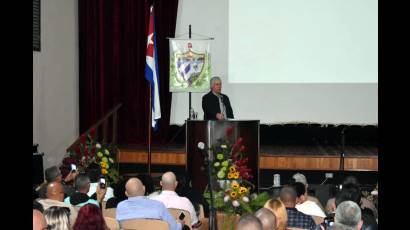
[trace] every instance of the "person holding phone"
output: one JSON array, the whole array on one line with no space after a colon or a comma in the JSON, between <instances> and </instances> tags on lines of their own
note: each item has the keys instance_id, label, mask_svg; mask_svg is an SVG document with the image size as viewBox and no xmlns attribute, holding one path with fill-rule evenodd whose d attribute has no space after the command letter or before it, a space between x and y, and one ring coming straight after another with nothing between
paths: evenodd
<instances>
[{"instance_id":1,"label":"person holding phone","mask_svg":"<svg viewBox=\"0 0 410 230\"><path fill-rule=\"evenodd\" d=\"M114 192L113 188L109 187L106 186L106 180L101 174L101 167L97 164L92 163L87 167L86 172L86 173L90 179L90 188L87 194L90 198L97 199L96 194L98 186L101 188L106 189L106 193L104 198L103 201L107 201L111 198L114 197Z\"/></svg>"}]
</instances>

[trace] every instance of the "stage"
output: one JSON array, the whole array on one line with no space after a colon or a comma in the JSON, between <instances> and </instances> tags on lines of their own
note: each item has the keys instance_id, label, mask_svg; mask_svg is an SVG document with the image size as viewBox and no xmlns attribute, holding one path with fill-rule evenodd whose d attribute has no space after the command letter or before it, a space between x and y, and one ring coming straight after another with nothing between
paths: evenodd
<instances>
[{"instance_id":1,"label":"stage","mask_svg":"<svg viewBox=\"0 0 410 230\"><path fill-rule=\"evenodd\" d=\"M259 169L262 170L305 170L336 171L340 170L340 158L341 146L319 145L314 146L304 145L299 146L295 145L272 145L270 146L260 146ZM378 171L378 149L374 146L357 146L345 146L344 171ZM163 147L152 147L151 165L176 166L186 167L186 155L185 146L177 145ZM118 163L141 164L148 164L148 159L147 148L143 146L133 146L129 145L120 147L118 155Z\"/></svg>"}]
</instances>

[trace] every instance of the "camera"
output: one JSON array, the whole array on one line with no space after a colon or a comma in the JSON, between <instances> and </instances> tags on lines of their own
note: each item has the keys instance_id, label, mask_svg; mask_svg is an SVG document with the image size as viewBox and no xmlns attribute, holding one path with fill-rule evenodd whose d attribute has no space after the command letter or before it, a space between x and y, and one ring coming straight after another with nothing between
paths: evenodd
<instances>
[{"instance_id":1,"label":"camera","mask_svg":"<svg viewBox=\"0 0 410 230\"><path fill-rule=\"evenodd\" d=\"M329 227L333 226L334 222L334 214L331 215L324 218L324 222L320 224L325 228L323 229L329 229Z\"/></svg>"}]
</instances>

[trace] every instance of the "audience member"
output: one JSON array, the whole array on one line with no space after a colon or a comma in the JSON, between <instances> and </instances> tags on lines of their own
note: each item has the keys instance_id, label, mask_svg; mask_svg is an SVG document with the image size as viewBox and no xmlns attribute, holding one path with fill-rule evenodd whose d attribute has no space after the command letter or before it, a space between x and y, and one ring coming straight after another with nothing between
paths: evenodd
<instances>
[{"instance_id":1,"label":"audience member","mask_svg":"<svg viewBox=\"0 0 410 230\"><path fill-rule=\"evenodd\" d=\"M271 199L267 201L264 205L264 208L266 208L273 212L276 218L276 229L279 230L285 230L288 221L288 217L285 205L283 203L280 199L276 198L277 199Z\"/></svg>"},{"instance_id":2,"label":"audience member","mask_svg":"<svg viewBox=\"0 0 410 230\"><path fill-rule=\"evenodd\" d=\"M71 204L68 204L64 202L64 192L61 183L57 182L48 183L46 195L48 197L45 199L39 199L38 202L43 206L45 210L53 206L69 208L70 212L70 223L73 224L77 216L77 212L73 207Z\"/></svg>"},{"instance_id":3,"label":"audience member","mask_svg":"<svg viewBox=\"0 0 410 230\"><path fill-rule=\"evenodd\" d=\"M75 187L76 191L72 196L68 197L64 200L65 203L70 204L77 207L81 207L89 203L97 205L99 208L99 204L103 199L105 195L106 189L103 189L98 186L97 189L97 200L91 199L87 194L89 190L90 186L90 181L89 177L85 174L80 174L76 177L75 182Z\"/></svg>"},{"instance_id":4,"label":"audience member","mask_svg":"<svg viewBox=\"0 0 410 230\"><path fill-rule=\"evenodd\" d=\"M323 222L326 215L320 207L314 202L307 199L308 195L307 194L306 186L302 183L300 182L296 182L291 185L295 188L297 195L297 200L296 209L301 212L312 217L316 224L319 224Z\"/></svg>"},{"instance_id":5,"label":"audience member","mask_svg":"<svg viewBox=\"0 0 410 230\"><path fill-rule=\"evenodd\" d=\"M44 217L44 216L39 210L33 209L33 230L43 230L48 228L47 223Z\"/></svg>"},{"instance_id":6,"label":"audience member","mask_svg":"<svg viewBox=\"0 0 410 230\"><path fill-rule=\"evenodd\" d=\"M53 182L58 182L62 184L64 190L65 196L71 196L75 191L75 189L70 185L65 184L70 181L74 180L77 174L76 172L70 172L64 179L63 181L62 176L60 169L56 166L52 166L52 167L46 169L45 172L45 178L46 182L41 185L38 191L38 194L40 198L46 198L47 184Z\"/></svg>"},{"instance_id":7,"label":"audience member","mask_svg":"<svg viewBox=\"0 0 410 230\"><path fill-rule=\"evenodd\" d=\"M125 188L128 199L123 201L118 204L116 212L116 218L121 224L121 221L131 219L138 219L145 218L158 219L166 221L169 225L171 230L181 229L183 227L179 221L177 222L167 209L164 204L158 201L149 199L144 196L145 192L145 187L142 183L138 178L132 178L127 181Z\"/></svg>"},{"instance_id":8,"label":"audience member","mask_svg":"<svg viewBox=\"0 0 410 230\"><path fill-rule=\"evenodd\" d=\"M185 210L189 212L191 216L191 223L186 223L192 226L199 227L200 224L195 210L192 204L189 199L185 197L180 197L175 191L178 183L176 180L176 175L172 172L167 172L162 175L161 179L160 184L162 188L162 192L158 195L151 198L150 199L156 200L162 202L166 208L173 208Z\"/></svg>"},{"instance_id":9,"label":"audience member","mask_svg":"<svg viewBox=\"0 0 410 230\"><path fill-rule=\"evenodd\" d=\"M70 230L70 223L69 219L70 213L70 209L66 207L61 207L54 206L47 208L44 212L44 216L49 227L48 230Z\"/></svg>"},{"instance_id":10,"label":"audience member","mask_svg":"<svg viewBox=\"0 0 410 230\"><path fill-rule=\"evenodd\" d=\"M44 208L42 204L37 201L39 200L34 200L33 203L33 209L36 210L40 211L42 213L44 212Z\"/></svg>"},{"instance_id":11,"label":"audience member","mask_svg":"<svg viewBox=\"0 0 410 230\"><path fill-rule=\"evenodd\" d=\"M263 230L275 230L276 228L276 218L272 211L266 208L262 208L255 212L255 216L260 220L262 224Z\"/></svg>"},{"instance_id":12,"label":"audience member","mask_svg":"<svg viewBox=\"0 0 410 230\"><path fill-rule=\"evenodd\" d=\"M114 197L111 198L107 200L105 209L113 208L117 208L118 203L127 199L127 197L125 194L125 186L126 182L124 179L120 179L117 183L113 185L113 187Z\"/></svg>"},{"instance_id":13,"label":"audience member","mask_svg":"<svg viewBox=\"0 0 410 230\"><path fill-rule=\"evenodd\" d=\"M361 219L361 210L359 206L355 202L351 201L344 201L337 206L335 217L335 223L339 223L355 229L356 230L360 230L362 226L363 222Z\"/></svg>"},{"instance_id":14,"label":"audience member","mask_svg":"<svg viewBox=\"0 0 410 230\"><path fill-rule=\"evenodd\" d=\"M236 230L263 230L262 224L260 220L258 218L251 214L245 214L241 216L237 225Z\"/></svg>"},{"instance_id":15,"label":"audience member","mask_svg":"<svg viewBox=\"0 0 410 230\"><path fill-rule=\"evenodd\" d=\"M97 163L92 163L87 167L86 172L90 179L90 187L88 192L87 195L91 198L95 200L97 200L97 193L96 193L98 185L99 185L100 178L102 178L100 165L96 164ZM103 201L107 201L114 196L113 192L113 188L109 187L106 187L106 193L104 198Z\"/></svg>"},{"instance_id":16,"label":"audience member","mask_svg":"<svg viewBox=\"0 0 410 230\"><path fill-rule=\"evenodd\" d=\"M365 198L363 197L361 200L360 205L362 209L366 208L370 209L373 213L375 218L377 219L378 217L378 213L377 209L374 204ZM342 185L342 189L345 185L349 184L353 184L356 185L360 187L360 184L357 178L353 176L348 176L343 180ZM329 214L330 213L334 212L336 209L336 207L335 198L330 198L327 202L325 211Z\"/></svg>"},{"instance_id":17,"label":"audience member","mask_svg":"<svg viewBox=\"0 0 410 230\"><path fill-rule=\"evenodd\" d=\"M330 230L355 230L354 228L338 223L334 223L329 229Z\"/></svg>"},{"instance_id":18,"label":"audience member","mask_svg":"<svg viewBox=\"0 0 410 230\"><path fill-rule=\"evenodd\" d=\"M360 189L358 185L354 184L345 184L342 189L337 195L335 199L335 204L336 202L337 208L342 202L346 201L350 201L355 202L359 206L362 199ZM374 216L371 210L367 208L363 208L365 209L361 209L361 217L363 222L362 227L363 230L376 230L378 229L378 225Z\"/></svg>"},{"instance_id":19,"label":"audience member","mask_svg":"<svg viewBox=\"0 0 410 230\"><path fill-rule=\"evenodd\" d=\"M294 182L299 182L305 185L307 193L307 200L315 202L320 209L324 212L325 209L324 208L319 200L315 197L308 194L308 183L306 178L303 174L299 173L297 173L292 176L292 178L296 181Z\"/></svg>"},{"instance_id":20,"label":"audience member","mask_svg":"<svg viewBox=\"0 0 410 230\"><path fill-rule=\"evenodd\" d=\"M145 190L145 196L149 196L151 194L155 192L154 180L153 179L150 175L146 174L140 174L136 176L142 182L146 189Z\"/></svg>"},{"instance_id":21,"label":"audience member","mask_svg":"<svg viewBox=\"0 0 410 230\"><path fill-rule=\"evenodd\" d=\"M209 205L202 193L192 188L191 184L191 180L188 172L183 173L185 174L181 174L177 175L178 185L176 189L176 192L179 196L186 197L190 200L194 207L198 215L200 210L199 205L203 205L202 206L204 210L204 215L205 217L209 217Z\"/></svg>"},{"instance_id":22,"label":"audience member","mask_svg":"<svg viewBox=\"0 0 410 230\"><path fill-rule=\"evenodd\" d=\"M281 189L280 194L280 198L281 200L284 204L286 208L288 216L288 222L287 226L290 227L302 228L307 229L312 229L310 230L316 229L316 225L314 221L311 216L305 214L299 211L295 208L296 204L297 195L295 189L291 186L285 186Z\"/></svg>"},{"instance_id":23,"label":"audience member","mask_svg":"<svg viewBox=\"0 0 410 230\"><path fill-rule=\"evenodd\" d=\"M99 230L109 230L108 226L107 226L101 211L100 208L95 205L91 204L86 204L80 208L76 221L73 227L73 230L88 230L92 229Z\"/></svg>"}]
</instances>

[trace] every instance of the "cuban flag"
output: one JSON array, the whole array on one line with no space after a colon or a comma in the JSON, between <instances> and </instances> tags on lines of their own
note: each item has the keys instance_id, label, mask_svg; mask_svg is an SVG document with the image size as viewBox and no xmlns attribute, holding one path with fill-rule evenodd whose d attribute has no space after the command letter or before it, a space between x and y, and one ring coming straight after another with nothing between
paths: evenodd
<instances>
[{"instance_id":1,"label":"cuban flag","mask_svg":"<svg viewBox=\"0 0 410 230\"><path fill-rule=\"evenodd\" d=\"M147 43L146 60L145 77L149 83L151 88L151 100L152 116L151 114L152 119L151 124L155 131L158 129L158 121L161 117L160 103L159 94L159 87L158 64L157 57L156 38L154 28L155 28L154 23L154 9L151 5L150 12L148 34Z\"/></svg>"}]
</instances>

